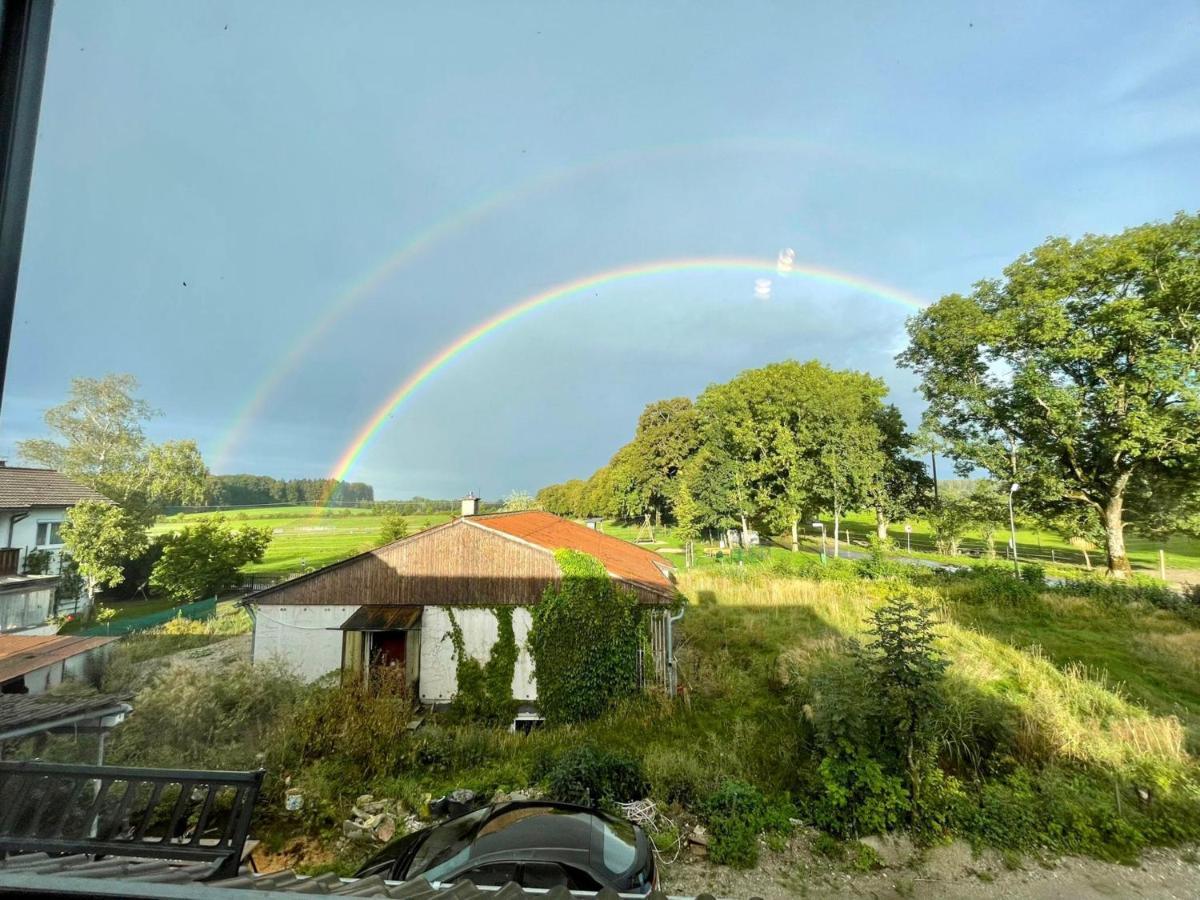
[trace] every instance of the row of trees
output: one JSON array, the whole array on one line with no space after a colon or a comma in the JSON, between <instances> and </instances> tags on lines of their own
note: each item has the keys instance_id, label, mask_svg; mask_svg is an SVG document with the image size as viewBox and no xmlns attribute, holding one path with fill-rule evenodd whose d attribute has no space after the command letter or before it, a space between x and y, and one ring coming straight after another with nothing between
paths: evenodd
<instances>
[{"instance_id":1,"label":"row of trees","mask_svg":"<svg viewBox=\"0 0 1200 900\"><path fill-rule=\"evenodd\" d=\"M1200 216L1180 213L1172 221L1135 227L1116 235L1050 239L1005 268L1002 278L981 281L969 295L949 294L908 322L909 343L897 361L919 375L927 407L920 445L952 458L961 476L986 470L996 483L969 497L949 497L930 507L923 465L906 456L912 441L879 380L860 373L831 371L815 363L783 363L743 373L727 384L708 388L695 403L681 397L647 406L631 442L590 478L549 486L537 495L542 507L563 514L640 518L644 513L672 518L687 532L759 520L771 528L793 532L812 513L873 508L882 537L888 520L925 508L945 544L954 547L966 523L993 532L1006 491L1018 483L1021 510L1084 546L1093 540L1105 547L1109 572L1121 578L1131 570L1125 544L1126 527L1155 538L1178 532L1200 533Z\"/></svg>"},{"instance_id":2,"label":"row of trees","mask_svg":"<svg viewBox=\"0 0 1200 900\"><path fill-rule=\"evenodd\" d=\"M872 508L882 536L891 520L922 508L930 485L923 465L907 456L912 440L897 409L884 402L888 390L881 380L859 372L831 370L817 362L800 363L789 361L743 372L727 383L709 386L695 402L680 397L649 405L639 419L633 439L587 481L572 481L543 488L536 499L544 509L568 516L599 515L636 520L646 515L675 522L685 537L734 526L747 531L753 521L789 535L796 549L803 521L826 512L838 523L848 510Z\"/></svg>"},{"instance_id":3,"label":"row of trees","mask_svg":"<svg viewBox=\"0 0 1200 900\"><path fill-rule=\"evenodd\" d=\"M109 498L113 502L83 501L69 511L62 533L68 555L86 582L90 596L98 589L120 585L129 571L145 571L149 583L175 600L192 600L230 587L242 565L261 559L271 536L268 529L232 529L222 520L212 520L151 541L147 529L165 507L202 503L209 475L194 441L149 442L144 425L159 413L135 395L138 385L132 375L118 374L98 379L74 378L67 402L45 412L44 420L53 437L19 442L18 451L23 458L57 470Z\"/></svg>"},{"instance_id":4,"label":"row of trees","mask_svg":"<svg viewBox=\"0 0 1200 900\"><path fill-rule=\"evenodd\" d=\"M300 504L330 501L336 503L365 504L374 502L374 489L367 483L339 481L328 479L279 479L266 476L246 474L210 475L206 479L204 503L209 506L244 506L278 504Z\"/></svg>"}]
</instances>

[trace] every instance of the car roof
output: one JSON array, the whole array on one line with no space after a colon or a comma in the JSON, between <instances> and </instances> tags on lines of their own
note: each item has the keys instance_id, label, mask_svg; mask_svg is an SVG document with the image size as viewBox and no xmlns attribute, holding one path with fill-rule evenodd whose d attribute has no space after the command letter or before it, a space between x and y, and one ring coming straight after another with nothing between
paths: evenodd
<instances>
[{"instance_id":1,"label":"car roof","mask_svg":"<svg viewBox=\"0 0 1200 900\"><path fill-rule=\"evenodd\" d=\"M609 817L596 810L566 804L539 802L516 802L497 805L474 835L470 857L473 864L489 860L515 859L556 861L589 868L604 868L598 859L593 867L592 851L596 844L596 828L609 825Z\"/></svg>"}]
</instances>

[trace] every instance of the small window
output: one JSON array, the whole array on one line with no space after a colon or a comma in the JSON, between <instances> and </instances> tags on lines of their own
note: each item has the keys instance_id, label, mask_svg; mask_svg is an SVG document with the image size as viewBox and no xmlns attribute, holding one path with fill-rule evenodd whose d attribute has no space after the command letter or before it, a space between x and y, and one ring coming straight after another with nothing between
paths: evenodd
<instances>
[{"instance_id":1,"label":"small window","mask_svg":"<svg viewBox=\"0 0 1200 900\"><path fill-rule=\"evenodd\" d=\"M60 534L61 522L40 522L37 524L36 541L36 546L40 547L47 546L61 546L63 542Z\"/></svg>"},{"instance_id":2,"label":"small window","mask_svg":"<svg viewBox=\"0 0 1200 900\"><path fill-rule=\"evenodd\" d=\"M568 887L568 876L561 866L553 863L527 862L523 867L521 885L526 888L548 889L558 886Z\"/></svg>"}]
</instances>

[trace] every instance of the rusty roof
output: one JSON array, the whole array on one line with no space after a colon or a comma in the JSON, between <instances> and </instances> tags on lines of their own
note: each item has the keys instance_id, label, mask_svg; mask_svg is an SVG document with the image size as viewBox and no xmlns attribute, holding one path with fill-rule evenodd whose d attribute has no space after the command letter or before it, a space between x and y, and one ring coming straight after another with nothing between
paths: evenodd
<instances>
[{"instance_id":1,"label":"rusty roof","mask_svg":"<svg viewBox=\"0 0 1200 900\"><path fill-rule=\"evenodd\" d=\"M72 506L84 500L107 501L104 496L90 488L71 479L55 470L38 468L11 467L0 464L0 509L12 510L45 507Z\"/></svg>"},{"instance_id":2,"label":"rusty roof","mask_svg":"<svg viewBox=\"0 0 1200 900\"><path fill-rule=\"evenodd\" d=\"M547 512L533 510L468 517L465 521L527 542L547 550L571 549L587 553L598 559L612 577L673 596L675 591L670 574L673 564L658 554L629 542Z\"/></svg>"},{"instance_id":3,"label":"rusty roof","mask_svg":"<svg viewBox=\"0 0 1200 900\"><path fill-rule=\"evenodd\" d=\"M44 667L118 640L114 637L86 637L70 635L47 635L39 636L8 634L0 634L0 683L23 676Z\"/></svg>"}]
</instances>

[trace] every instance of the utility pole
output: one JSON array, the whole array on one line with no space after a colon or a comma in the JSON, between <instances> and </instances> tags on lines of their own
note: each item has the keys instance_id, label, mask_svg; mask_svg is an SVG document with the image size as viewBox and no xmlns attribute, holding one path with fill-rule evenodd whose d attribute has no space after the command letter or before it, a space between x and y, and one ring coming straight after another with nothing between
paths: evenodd
<instances>
[{"instance_id":1,"label":"utility pole","mask_svg":"<svg viewBox=\"0 0 1200 900\"><path fill-rule=\"evenodd\" d=\"M935 504L939 502L938 484L938 480L936 464L936 451L931 450L931 463Z\"/></svg>"},{"instance_id":2,"label":"utility pole","mask_svg":"<svg viewBox=\"0 0 1200 900\"><path fill-rule=\"evenodd\" d=\"M1011 485L1008 495L1008 502L1010 522L1010 535L1015 577L1019 578L1020 574L1015 527L1015 521L1013 507L1013 497L1015 493L1019 488L1019 484L1014 482Z\"/></svg>"}]
</instances>

